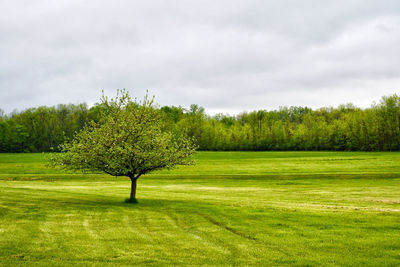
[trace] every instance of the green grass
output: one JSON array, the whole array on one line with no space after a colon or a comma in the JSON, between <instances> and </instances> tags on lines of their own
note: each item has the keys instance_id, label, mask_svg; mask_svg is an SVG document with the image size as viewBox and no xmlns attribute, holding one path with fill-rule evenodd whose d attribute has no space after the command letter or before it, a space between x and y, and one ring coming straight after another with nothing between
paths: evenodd
<instances>
[{"instance_id":1,"label":"green grass","mask_svg":"<svg viewBox=\"0 0 400 267\"><path fill-rule=\"evenodd\" d=\"M99 174L82 174L49 169L45 165L45 154L0 154L0 265L48 266L163 265L234 265L273 266L279 265L300 266L400 266L400 153L273 152L201 152L196 155L197 166L186 166L141 177L138 182L138 204L124 203L130 191L130 179Z\"/></svg>"}]
</instances>

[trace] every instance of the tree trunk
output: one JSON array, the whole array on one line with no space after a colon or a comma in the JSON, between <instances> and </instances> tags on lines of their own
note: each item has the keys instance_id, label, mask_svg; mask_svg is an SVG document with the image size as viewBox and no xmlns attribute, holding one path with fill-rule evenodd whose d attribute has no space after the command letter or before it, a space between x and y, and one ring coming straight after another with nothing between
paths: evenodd
<instances>
[{"instance_id":1,"label":"tree trunk","mask_svg":"<svg viewBox=\"0 0 400 267\"><path fill-rule=\"evenodd\" d=\"M136 201L136 195L137 179L139 177L130 177L132 184L131 182L131 187L130 200L132 201Z\"/></svg>"}]
</instances>

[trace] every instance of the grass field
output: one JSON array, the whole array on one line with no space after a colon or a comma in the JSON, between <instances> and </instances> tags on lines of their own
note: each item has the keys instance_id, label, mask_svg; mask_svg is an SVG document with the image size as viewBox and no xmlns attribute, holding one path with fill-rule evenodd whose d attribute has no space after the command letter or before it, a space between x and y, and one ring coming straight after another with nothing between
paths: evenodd
<instances>
[{"instance_id":1,"label":"grass field","mask_svg":"<svg viewBox=\"0 0 400 267\"><path fill-rule=\"evenodd\" d=\"M130 183L128 178L91 174L69 173L45 167L45 154L0 154L0 265L42 266L135 265L242 265L265 266L287 265L310 266L400 266L400 153L272 152L201 152L196 155L197 165L182 167L141 177L138 182L138 204L124 203L125 198L129 197Z\"/></svg>"}]
</instances>

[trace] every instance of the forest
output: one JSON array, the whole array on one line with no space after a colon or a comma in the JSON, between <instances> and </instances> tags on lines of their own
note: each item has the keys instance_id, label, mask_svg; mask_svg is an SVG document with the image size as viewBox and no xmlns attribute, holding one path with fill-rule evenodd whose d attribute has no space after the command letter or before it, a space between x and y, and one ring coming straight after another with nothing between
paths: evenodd
<instances>
[{"instance_id":1,"label":"forest","mask_svg":"<svg viewBox=\"0 0 400 267\"><path fill-rule=\"evenodd\" d=\"M164 127L177 135L184 134L192 137L196 140L199 150L228 151L294 150L357 151L400 151L400 95L383 96L378 103L374 103L368 108L359 108L351 104L341 105L335 108L327 107L316 109L295 106L289 107L281 107L275 111L260 110L232 115L219 114L211 116L206 114L204 108L194 104L188 109L178 106L164 106L159 108L165 123ZM9 114L0 111L0 152L40 152L59 151L59 145L73 137L75 132L80 131L89 121L101 122L103 112L101 104L97 104L89 108L87 104L61 104L51 107L43 106Z\"/></svg>"}]
</instances>

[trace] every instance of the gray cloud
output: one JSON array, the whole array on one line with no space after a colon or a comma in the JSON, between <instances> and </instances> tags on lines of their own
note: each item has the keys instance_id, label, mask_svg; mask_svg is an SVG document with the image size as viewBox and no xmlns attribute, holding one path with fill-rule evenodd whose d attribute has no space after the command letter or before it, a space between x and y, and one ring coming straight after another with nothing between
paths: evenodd
<instances>
[{"instance_id":1,"label":"gray cloud","mask_svg":"<svg viewBox=\"0 0 400 267\"><path fill-rule=\"evenodd\" d=\"M352 102L361 106L367 106L384 95L399 92L400 72L400 1L381 1L363 0L326 2L317 0L295 1L122 1L4 1L0 13L0 107L7 112L36 106L86 102L92 104L98 100L103 88L109 96L114 94L116 88L127 88L135 95L142 96L147 88L156 96L156 101L162 105L178 105L187 106L194 103L204 106L209 113L222 112L236 113L245 110L276 108L283 105L335 106L341 103Z\"/></svg>"}]
</instances>

